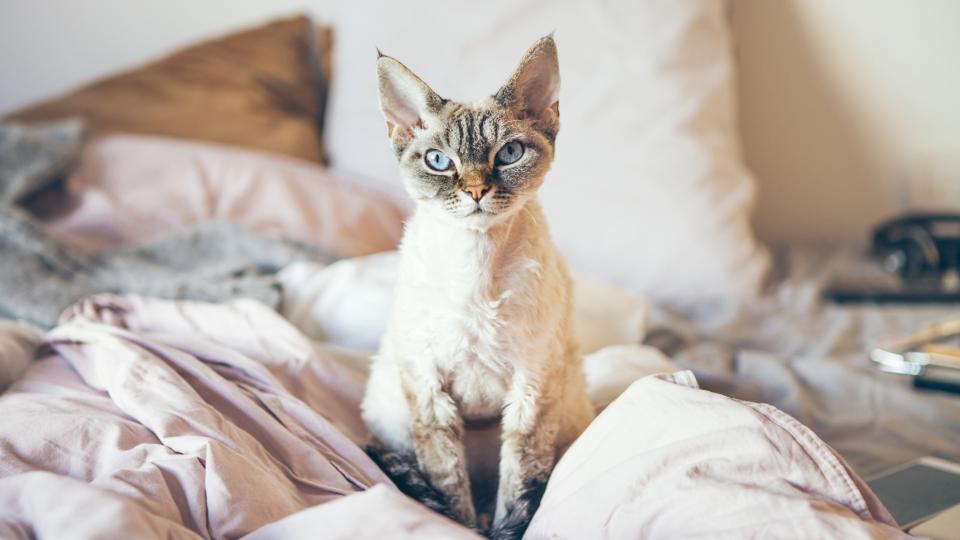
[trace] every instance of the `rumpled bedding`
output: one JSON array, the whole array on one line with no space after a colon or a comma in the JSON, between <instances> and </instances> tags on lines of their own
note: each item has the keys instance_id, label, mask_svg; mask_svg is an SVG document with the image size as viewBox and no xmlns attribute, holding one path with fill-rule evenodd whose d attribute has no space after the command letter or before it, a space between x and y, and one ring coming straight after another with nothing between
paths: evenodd
<instances>
[{"instance_id":1,"label":"rumpled bedding","mask_svg":"<svg viewBox=\"0 0 960 540\"><path fill-rule=\"evenodd\" d=\"M575 326L585 353L603 352L584 356L589 393L598 407L608 403L636 378L652 373L691 369L705 388L744 400L771 403L801 420L844 456L861 475L870 476L922 456L933 455L960 462L960 399L956 395L912 389L908 378L880 372L867 357L870 350L883 340L908 335L931 323L960 316L958 306L840 306L821 300L824 284L838 271L864 273L862 255L839 251L792 250L779 255L781 274L759 301L719 311L680 315L654 306L650 314L646 301L575 278ZM309 263L294 263L278 275L286 293L280 312L310 336L356 348L374 350L386 327L396 275L396 253L384 253L367 257L342 260L325 267ZM620 343L625 352L607 346ZM649 346L638 346L645 336Z\"/></svg>"},{"instance_id":2,"label":"rumpled bedding","mask_svg":"<svg viewBox=\"0 0 960 540\"><path fill-rule=\"evenodd\" d=\"M654 335L662 328L680 337L680 343L664 348L681 368L693 370L704 388L744 400L769 403L798 419L834 448L865 478L930 454L960 463L960 395L914 389L908 377L881 372L869 359L869 352L880 343L908 336L933 323L960 318L960 306L947 304L905 305L837 305L821 299L824 288L837 275L852 277L877 271L858 253L850 251L794 248L777 254L778 274L761 300L718 313L679 316L656 308L650 316Z\"/></svg>"},{"instance_id":3,"label":"rumpled bedding","mask_svg":"<svg viewBox=\"0 0 960 540\"><path fill-rule=\"evenodd\" d=\"M558 463L526 537L533 538L886 538L901 536L888 512L847 465L806 427L770 405L738 401L699 389L693 372L683 371L668 375L646 377L634 383L598 417Z\"/></svg>"},{"instance_id":4,"label":"rumpled bedding","mask_svg":"<svg viewBox=\"0 0 960 540\"><path fill-rule=\"evenodd\" d=\"M100 294L75 305L43 340L44 356L0 399L0 538L292 538L475 537L474 533L427 511L399 495L361 449L368 436L359 418L358 403L364 385L363 358L309 340L270 308L248 299L216 304ZM608 406L559 463L527 538L746 536L849 537L894 537L900 535L888 514L841 459L808 430L772 407L741 402L698 389L689 372L670 377L641 379Z\"/></svg>"},{"instance_id":5,"label":"rumpled bedding","mask_svg":"<svg viewBox=\"0 0 960 540\"><path fill-rule=\"evenodd\" d=\"M78 303L46 336L22 379L0 398L0 537L170 538L314 538L320 530L325 538L477 537L472 532L430 513L397 492L361 450L368 436L357 411L368 359L337 346L314 342L269 308L278 306L310 336L361 349L375 349L390 300L389 262L365 277L356 261L342 261L324 269L312 263L293 264L275 280L272 271L302 257L301 246L276 241L216 222L156 244L92 255L54 241L28 215L8 203L0 211L13 234L3 234L0 312L52 327L62 307L91 293L105 290L215 300L250 297L220 305L101 294ZM678 368L655 348L639 344L648 323L645 303L578 280L578 326L586 346L585 368L592 401L603 413L560 462L529 532L529 538L744 536L858 537L898 535L888 515L845 463L805 427L771 407L742 402L698 389L698 385L747 400L770 402L810 425L862 473L870 473L927 453L960 460L960 406L953 396L916 393L905 381L875 372L863 354L874 338L950 314L945 310L837 309L817 301L822 280L805 281L791 272L760 303L700 318L655 311L653 327L669 329L680 343L666 349L697 377L637 378ZM9 321L0 326L0 363L15 379L33 356L40 332ZM7 185L7 202L18 201L53 177L39 168ZM82 235L79 219L66 231ZM823 269L821 262L795 266Z\"/></svg>"},{"instance_id":6,"label":"rumpled bedding","mask_svg":"<svg viewBox=\"0 0 960 540\"><path fill-rule=\"evenodd\" d=\"M356 405L363 388L363 376L299 334L266 306L247 299L221 305L128 297L99 296L84 301L65 316L65 323L47 334L44 345L53 352L36 363L0 402L0 537L99 538L237 538L298 511L360 491L386 479L356 443L366 436Z\"/></svg>"},{"instance_id":7,"label":"rumpled bedding","mask_svg":"<svg viewBox=\"0 0 960 540\"><path fill-rule=\"evenodd\" d=\"M42 338L42 332L39 328L20 322L0 319L0 394L10 385L16 381L29 366L33 359L35 351Z\"/></svg>"},{"instance_id":8,"label":"rumpled bedding","mask_svg":"<svg viewBox=\"0 0 960 540\"><path fill-rule=\"evenodd\" d=\"M280 290L272 274L293 261L332 261L332 255L305 243L265 236L227 222L208 222L187 230L167 231L145 245L113 249L97 253L89 253L49 235L42 223L23 207L26 201L67 174L80 152L83 130L80 121L64 121L47 125L25 126L14 124L0 124L0 292L0 317L23 320L47 328L55 324L59 313L75 301L98 292L132 293L173 298L186 298L215 301L237 298L254 298L275 307L280 303Z\"/></svg>"}]
</instances>

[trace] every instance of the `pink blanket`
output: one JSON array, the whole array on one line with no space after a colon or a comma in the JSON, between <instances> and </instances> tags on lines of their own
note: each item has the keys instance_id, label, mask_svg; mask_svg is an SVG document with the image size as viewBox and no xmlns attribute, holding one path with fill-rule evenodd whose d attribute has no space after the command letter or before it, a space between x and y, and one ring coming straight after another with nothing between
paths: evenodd
<instances>
[{"instance_id":1,"label":"pink blanket","mask_svg":"<svg viewBox=\"0 0 960 540\"><path fill-rule=\"evenodd\" d=\"M270 309L248 300L221 305L99 295L73 308L62 325L45 336L49 350L0 401L0 538L350 538L477 538L473 533L428 511L397 493L360 448L368 436L359 419L357 405L364 382L363 360L311 342ZM741 402L697 389L690 374L640 380L609 406L559 463L527 538L609 538L718 536L893 537L899 534L887 512L849 468L806 428L772 407Z\"/></svg>"},{"instance_id":2,"label":"pink blanket","mask_svg":"<svg viewBox=\"0 0 960 540\"><path fill-rule=\"evenodd\" d=\"M180 538L236 538L303 509L356 493L386 479L355 442L365 437L355 404L362 391L363 375L313 345L268 308L247 300L225 305L100 296L76 306L68 321L48 334L47 342L56 353L41 360L0 401L0 523L0 537L35 534L53 538L76 537L146 538L156 536Z\"/></svg>"}]
</instances>

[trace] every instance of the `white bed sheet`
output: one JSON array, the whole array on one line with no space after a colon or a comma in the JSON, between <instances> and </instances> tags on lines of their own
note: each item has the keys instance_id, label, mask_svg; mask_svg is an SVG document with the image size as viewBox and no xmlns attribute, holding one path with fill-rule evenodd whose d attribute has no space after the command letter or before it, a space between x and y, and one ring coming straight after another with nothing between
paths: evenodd
<instances>
[{"instance_id":1,"label":"white bed sheet","mask_svg":"<svg viewBox=\"0 0 960 540\"><path fill-rule=\"evenodd\" d=\"M862 264L862 256L852 252L794 249L777 255L780 272L760 301L727 312L686 318L656 310L651 315L651 328L666 328L682 337L686 344L671 356L681 367L695 371L703 387L742 399L769 403L799 419L839 452L861 475L868 476L921 456L932 455L960 462L960 395L913 389L909 378L878 371L867 355L878 342L894 337L908 335L934 322L960 317L960 305L838 305L822 300L822 292L831 275Z\"/></svg>"}]
</instances>

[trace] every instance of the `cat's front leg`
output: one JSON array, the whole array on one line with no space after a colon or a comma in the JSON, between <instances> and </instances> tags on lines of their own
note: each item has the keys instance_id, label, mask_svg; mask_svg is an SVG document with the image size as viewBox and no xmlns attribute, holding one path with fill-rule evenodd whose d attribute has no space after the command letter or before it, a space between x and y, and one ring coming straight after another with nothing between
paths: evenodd
<instances>
[{"instance_id":1,"label":"cat's front leg","mask_svg":"<svg viewBox=\"0 0 960 540\"><path fill-rule=\"evenodd\" d=\"M542 391L548 385L532 385L524 381L518 381L511 392L503 411L498 493L493 526L490 532L491 539L518 539L523 535L535 510L538 506L555 461L555 449L559 428L559 412L556 397Z\"/></svg>"},{"instance_id":2,"label":"cat's front leg","mask_svg":"<svg viewBox=\"0 0 960 540\"><path fill-rule=\"evenodd\" d=\"M449 509L463 524L471 527L475 525L476 515L471 495L469 476L467 472L463 439L463 420L452 397L437 383L422 378L417 384L405 377L404 388L411 414L411 438L418 462L432 485L446 497Z\"/></svg>"}]
</instances>

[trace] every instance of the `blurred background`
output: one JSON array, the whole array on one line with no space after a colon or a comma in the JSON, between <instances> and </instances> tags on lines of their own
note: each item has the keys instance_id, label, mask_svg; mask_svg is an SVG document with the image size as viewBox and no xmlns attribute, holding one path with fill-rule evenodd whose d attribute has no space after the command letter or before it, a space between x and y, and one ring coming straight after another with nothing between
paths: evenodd
<instances>
[{"instance_id":1,"label":"blurred background","mask_svg":"<svg viewBox=\"0 0 960 540\"><path fill-rule=\"evenodd\" d=\"M960 81L957 56L960 51L960 3L950 0L899 1L895 0L783 0L733 0L730 4L737 70L738 114L746 162L758 178L759 190L753 219L758 238L772 245L804 243L866 246L870 228L881 220L910 209L960 209L960 108L956 104ZM306 12L322 21L330 2L297 0L241 1L226 0L143 2L116 0L63 1L38 0L0 2L0 115L121 69L132 67L195 41L291 13Z\"/></svg>"}]
</instances>

